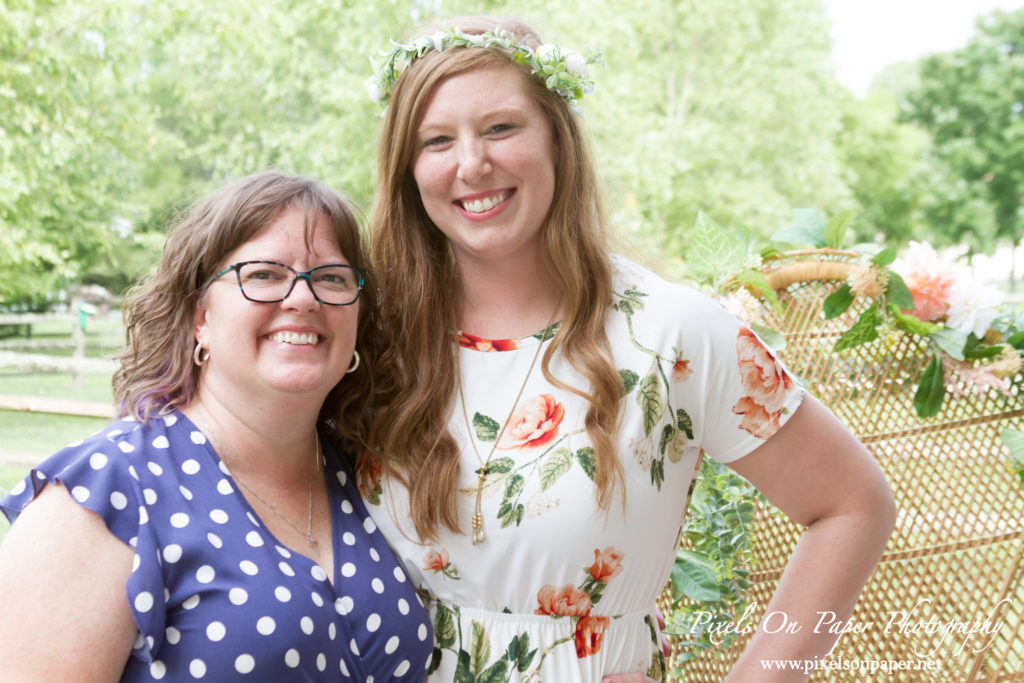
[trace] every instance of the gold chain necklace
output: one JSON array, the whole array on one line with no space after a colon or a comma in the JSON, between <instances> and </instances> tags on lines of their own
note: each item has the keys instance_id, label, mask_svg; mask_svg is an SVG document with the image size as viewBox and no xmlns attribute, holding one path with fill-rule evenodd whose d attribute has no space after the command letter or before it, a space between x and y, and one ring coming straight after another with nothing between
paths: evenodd
<instances>
[{"instance_id":1,"label":"gold chain necklace","mask_svg":"<svg viewBox=\"0 0 1024 683\"><path fill-rule=\"evenodd\" d=\"M321 457L319 437L318 432L314 430L315 441L314 458L314 470L310 473L308 481L308 495L307 526L305 531L296 525L273 505L261 496L241 479L224 460L223 452L219 453L221 461L225 463L233 479L241 485L245 490L253 495L265 506L298 533L305 536L313 551L319 555L319 542L312 534L312 494L314 474L319 471L319 465ZM198 419L210 438L212 431L207 423L200 416Z\"/></svg>"},{"instance_id":2,"label":"gold chain necklace","mask_svg":"<svg viewBox=\"0 0 1024 683\"><path fill-rule=\"evenodd\" d=\"M486 536L483 529L482 500L482 491L486 481L489 464L505 430L515 411L538 359L544 341L548 340L548 334L558 310L557 304L555 310L544 329L527 373L520 387L507 417L502 426L485 460L481 457L478 449L466 407L461 377L461 368L457 368L458 374L457 378L460 402L469 437L473 450L480 465L475 500L474 513L472 517L472 544L476 545L486 540Z\"/></svg>"}]
</instances>

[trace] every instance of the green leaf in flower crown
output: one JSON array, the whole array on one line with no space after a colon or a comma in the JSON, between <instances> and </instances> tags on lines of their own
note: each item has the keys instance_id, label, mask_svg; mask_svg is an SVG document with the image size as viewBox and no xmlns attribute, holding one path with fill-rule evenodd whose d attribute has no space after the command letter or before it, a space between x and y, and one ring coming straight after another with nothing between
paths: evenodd
<instances>
[{"instance_id":1,"label":"green leaf in flower crown","mask_svg":"<svg viewBox=\"0 0 1024 683\"><path fill-rule=\"evenodd\" d=\"M941 361L936 353L922 374L917 391L914 396L914 404L916 413L922 418L931 417L937 414L941 408L945 394L944 377Z\"/></svg>"},{"instance_id":2,"label":"green leaf in flower crown","mask_svg":"<svg viewBox=\"0 0 1024 683\"><path fill-rule=\"evenodd\" d=\"M894 262L897 254L897 247L893 245L884 249L871 258L871 263L878 266L883 267L887 266Z\"/></svg>"},{"instance_id":3,"label":"green leaf in flower crown","mask_svg":"<svg viewBox=\"0 0 1024 683\"><path fill-rule=\"evenodd\" d=\"M849 284L844 282L840 287L826 298L823 304L823 310L825 319L833 319L846 312L855 299Z\"/></svg>"},{"instance_id":4,"label":"green leaf in flower crown","mask_svg":"<svg viewBox=\"0 0 1024 683\"><path fill-rule=\"evenodd\" d=\"M698 215L690 246L687 250L685 256L686 263L696 275L707 277L715 285L724 274L733 272L741 266L745 256L740 241L725 231L709 216L702 211Z\"/></svg>"},{"instance_id":5,"label":"green leaf in flower crown","mask_svg":"<svg viewBox=\"0 0 1024 683\"><path fill-rule=\"evenodd\" d=\"M848 225L856 215L856 212L852 210L846 210L836 214L829 220L825 230L825 238L827 246L834 249L840 249L843 243Z\"/></svg>"},{"instance_id":6,"label":"green leaf in flower crown","mask_svg":"<svg viewBox=\"0 0 1024 683\"><path fill-rule=\"evenodd\" d=\"M887 275L888 280L887 283L886 295L889 301L894 304L902 310L912 310L915 306L912 294L900 275L890 270Z\"/></svg>"},{"instance_id":7,"label":"green leaf in flower crown","mask_svg":"<svg viewBox=\"0 0 1024 683\"><path fill-rule=\"evenodd\" d=\"M771 240L793 244L808 244L820 249L828 244L825 233L826 223L824 216L818 211L811 209L793 209L794 224L778 231L772 235Z\"/></svg>"},{"instance_id":8,"label":"green leaf in flower crown","mask_svg":"<svg viewBox=\"0 0 1024 683\"><path fill-rule=\"evenodd\" d=\"M677 559L672 569L671 580L673 595L677 597L685 596L693 600L717 602L722 597L711 560L702 554L689 550L678 550Z\"/></svg>"},{"instance_id":9,"label":"green leaf in flower crown","mask_svg":"<svg viewBox=\"0 0 1024 683\"><path fill-rule=\"evenodd\" d=\"M879 314L877 304L874 304L863 312L851 328L840 336L833 348L836 352L851 348L874 340L878 338L877 326L879 322Z\"/></svg>"},{"instance_id":10,"label":"green leaf in flower crown","mask_svg":"<svg viewBox=\"0 0 1024 683\"><path fill-rule=\"evenodd\" d=\"M775 291L772 287L763 273L752 268L747 268L736 274L736 279L740 284L747 285L755 289L758 294L770 303L775 310L781 312L782 306Z\"/></svg>"},{"instance_id":11,"label":"green leaf in flower crown","mask_svg":"<svg viewBox=\"0 0 1024 683\"><path fill-rule=\"evenodd\" d=\"M941 326L935 323L923 321L913 315L904 312L891 301L888 305L888 309L898 327L911 334L922 336L926 336L932 334L941 329Z\"/></svg>"},{"instance_id":12,"label":"green leaf in flower crown","mask_svg":"<svg viewBox=\"0 0 1024 683\"><path fill-rule=\"evenodd\" d=\"M1024 348L1024 331L1020 331L1012 335L1007 339L1007 343L1016 349L1020 350Z\"/></svg>"},{"instance_id":13,"label":"green leaf in flower crown","mask_svg":"<svg viewBox=\"0 0 1024 683\"><path fill-rule=\"evenodd\" d=\"M964 349L967 343L968 338L967 334L955 329L947 327L943 327L933 333L928 335L928 338L940 349L948 355L957 360L964 360Z\"/></svg>"}]
</instances>

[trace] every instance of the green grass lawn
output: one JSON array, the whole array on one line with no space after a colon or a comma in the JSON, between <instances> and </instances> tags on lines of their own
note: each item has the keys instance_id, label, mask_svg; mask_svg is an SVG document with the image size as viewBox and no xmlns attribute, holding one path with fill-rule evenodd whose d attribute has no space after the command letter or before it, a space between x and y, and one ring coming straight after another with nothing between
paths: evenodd
<instances>
[{"instance_id":1,"label":"green grass lawn","mask_svg":"<svg viewBox=\"0 0 1024 683\"><path fill-rule=\"evenodd\" d=\"M109 422L105 419L29 412L0 410L0 455L0 497L27 474L30 466L67 445L91 435ZM111 379L109 375L83 374L77 384L71 374L18 374L14 368L0 366L0 394L104 402L112 402ZM96 316L90 322L86 337L86 355L91 358L110 357L123 346L119 311L103 316ZM32 341L70 342L70 325L66 322L47 321L33 325ZM27 352L59 356L71 356L71 349L49 348L37 351L26 348ZM0 541L9 527L5 518L0 514Z\"/></svg>"},{"instance_id":2,"label":"green grass lawn","mask_svg":"<svg viewBox=\"0 0 1024 683\"><path fill-rule=\"evenodd\" d=\"M91 401L112 402L111 376L104 374L81 374L80 388L76 388L73 376L66 374L11 374L10 370L0 369L0 394L9 395L18 395Z\"/></svg>"},{"instance_id":3,"label":"green grass lawn","mask_svg":"<svg viewBox=\"0 0 1024 683\"><path fill-rule=\"evenodd\" d=\"M62 448L70 443L78 441L94 433L108 423L107 419L38 413L7 411L0 411L0 452L14 456L20 461L29 456L38 455L40 459Z\"/></svg>"}]
</instances>

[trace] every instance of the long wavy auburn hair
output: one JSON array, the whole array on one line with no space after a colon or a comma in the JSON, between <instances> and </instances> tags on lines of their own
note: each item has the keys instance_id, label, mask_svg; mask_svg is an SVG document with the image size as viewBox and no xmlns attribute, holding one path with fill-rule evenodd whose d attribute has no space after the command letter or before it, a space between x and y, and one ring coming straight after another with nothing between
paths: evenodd
<instances>
[{"instance_id":1,"label":"long wavy auburn hair","mask_svg":"<svg viewBox=\"0 0 1024 683\"><path fill-rule=\"evenodd\" d=\"M240 178L197 203L169 229L162 255L153 271L131 289L125 298L123 313L127 344L117 358L121 362L113 377L114 398L120 415L147 422L149 417L187 406L197 389L199 370L191 358L196 341L193 335L193 319L210 278L224 266L225 257L257 234L289 207L298 207L304 214L306 244L310 244L319 221L326 218L348 263L367 271L367 280L359 296L359 315L356 347L361 359L358 369L344 377L330 392L319 414L335 431L343 446L358 447L367 439L377 348L376 286L368 268L369 258L361 240L358 221L344 198L319 181L270 170Z\"/></svg>"},{"instance_id":2,"label":"long wavy auburn hair","mask_svg":"<svg viewBox=\"0 0 1024 683\"><path fill-rule=\"evenodd\" d=\"M391 345L384 349L378 367L379 404L371 432L372 449L363 456L374 459L385 477L393 477L408 489L412 522L420 539L435 539L441 526L458 532L457 496L459 469L459 449L447 426L456 395L457 351L451 333L458 328L456 303L459 286L456 264L447 240L425 212L411 168L417 129L428 98L440 81L471 70L498 66L519 69L530 93L546 114L556 139L556 178L552 203L541 233L561 295L564 313L558 332L543 357L542 370L547 381L588 400L585 426L596 453L596 502L606 510L624 480L616 444L622 381L614 365L604 327L612 292L612 271L606 241L607 228L588 140L578 117L567 102L498 49L456 48L427 54L407 67L397 82L385 115L379 143L378 184L372 219L372 258L381 289L381 316ZM433 29L455 25L467 33L481 33L500 28L521 44L537 48L541 43L534 30L516 20L469 17L441 22ZM550 375L549 362L559 349L590 386L574 387Z\"/></svg>"}]
</instances>

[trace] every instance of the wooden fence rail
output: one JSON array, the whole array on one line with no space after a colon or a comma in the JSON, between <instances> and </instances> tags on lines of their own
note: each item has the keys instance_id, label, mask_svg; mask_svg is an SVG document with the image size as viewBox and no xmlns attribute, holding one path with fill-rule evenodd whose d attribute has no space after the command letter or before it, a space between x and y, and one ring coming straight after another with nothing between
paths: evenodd
<instances>
[{"instance_id":1,"label":"wooden fence rail","mask_svg":"<svg viewBox=\"0 0 1024 683\"><path fill-rule=\"evenodd\" d=\"M66 415L112 419L117 416L113 404L100 402L47 398L31 396L10 396L0 395L0 410L48 413Z\"/></svg>"}]
</instances>

